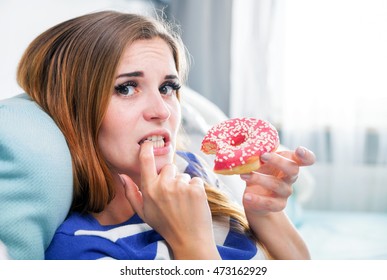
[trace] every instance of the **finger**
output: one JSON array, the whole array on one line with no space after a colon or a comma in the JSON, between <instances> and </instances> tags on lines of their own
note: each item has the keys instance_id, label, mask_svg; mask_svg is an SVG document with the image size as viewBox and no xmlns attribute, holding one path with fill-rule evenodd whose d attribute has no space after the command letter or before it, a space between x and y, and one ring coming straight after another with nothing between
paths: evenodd
<instances>
[{"instance_id":1,"label":"finger","mask_svg":"<svg viewBox=\"0 0 387 280\"><path fill-rule=\"evenodd\" d=\"M197 195L195 196L199 199L209 207L208 203L207 201L208 199L207 194L205 190L204 183L203 179L199 177L192 177L189 182L189 189ZM210 210L209 208L207 209Z\"/></svg>"},{"instance_id":2,"label":"finger","mask_svg":"<svg viewBox=\"0 0 387 280\"><path fill-rule=\"evenodd\" d=\"M151 141L146 141L142 144L141 144L139 157L141 176L141 187L146 186L157 178L157 172L154 155L153 150L153 145Z\"/></svg>"},{"instance_id":3,"label":"finger","mask_svg":"<svg viewBox=\"0 0 387 280\"><path fill-rule=\"evenodd\" d=\"M136 213L143 219L143 199L142 194L139 189L137 185L131 179L131 178L126 175L122 174L120 174L121 179L123 183L123 186L125 191L125 195L128 200Z\"/></svg>"},{"instance_id":4,"label":"finger","mask_svg":"<svg viewBox=\"0 0 387 280\"><path fill-rule=\"evenodd\" d=\"M202 178L198 177L192 177L190 181L190 184L194 184L199 186L204 187L204 182Z\"/></svg>"},{"instance_id":5,"label":"finger","mask_svg":"<svg viewBox=\"0 0 387 280\"><path fill-rule=\"evenodd\" d=\"M286 183L281 179L274 176L264 174L256 172L253 172L249 174L245 174L241 175L241 178L246 181L246 191L249 192L262 195L276 197L281 197L288 198L292 193L292 189L291 185Z\"/></svg>"},{"instance_id":6,"label":"finger","mask_svg":"<svg viewBox=\"0 0 387 280\"><path fill-rule=\"evenodd\" d=\"M290 159L280 154L276 153L265 153L261 158L262 161L281 172L277 174L278 178L279 177L285 181L291 184L295 182L298 176L299 172L299 165L297 162ZM276 174L270 174L272 175L276 175Z\"/></svg>"},{"instance_id":7,"label":"finger","mask_svg":"<svg viewBox=\"0 0 387 280\"><path fill-rule=\"evenodd\" d=\"M166 180L170 181L171 179L175 179L177 175L177 169L176 165L172 164L166 164L161 170L159 175L161 180L165 181Z\"/></svg>"},{"instance_id":8,"label":"finger","mask_svg":"<svg viewBox=\"0 0 387 280\"><path fill-rule=\"evenodd\" d=\"M187 184L189 184L189 183L191 180L191 176L189 174L185 173L178 173L176 176L176 180L182 181L183 182Z\"/></svg>"},{"instance_id":9,"label":"finger","mask_svg":"<svg viewBox=\"0 0 387 280\"><path fill-rule=\"evenodd\" d=\"M301 147L297 147L295 151L280 151L276 153L279 154L291 160L296 162L299 166L308 166L314 164L316 160L316 157L314 153L308 149L304 147L300 146Z\"/></svg>"},{"instance_id":10,"label":"finger","mask_svg":"<svg viewBox=\"0 0 387 280\"><path fill-rule=\"evenodd\" d=\"M243 197L243 204L245 209L250 211L271 212L278 212L283 210L286 206L286 200L282 199L278 199L271 197L259 195L253 193L247 192L246 191Z\"/></svg>"},{"instance_id":11,"label":"finger","mask_svg":"<svg viewBox=\"0 0 387 280\"><path fill-rule=\"evenodd\" d=\"M296 149L295 154L297 158L297 162L298 162L303 166L308 166L314 164L316 160L316 158L315 154L311 151L301 146Z\"/></svg>"}]
</instances>

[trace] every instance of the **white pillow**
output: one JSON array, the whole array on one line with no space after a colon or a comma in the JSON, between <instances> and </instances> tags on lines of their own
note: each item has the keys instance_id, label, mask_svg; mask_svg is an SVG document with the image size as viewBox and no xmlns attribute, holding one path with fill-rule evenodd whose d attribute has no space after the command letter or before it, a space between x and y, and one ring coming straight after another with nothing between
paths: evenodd
<instances>
[{"instance_id":1,"label":"white pillow","mask_svg":"<svg viewBox=\"0 0 387 280\"><path fill-rule=\"evenodd\" d=\"M181 91L181 98L183 123L183 127L188 137L187 149L200 157L207 163L210 169L213 164L214 156L204 154L200 149L202 140L207 131L214 125L229 118L216 105L195 91L187 87L183 87ZM308 200L314 188L315 183L312 175L306 169L301 169L297 181L294 185L294 193L289 199L286 211L288 215L296 225L302 224L302 204ZM216 175L224 185L226 192L228 192L231 198L241 204L245 185L244 181L240 179L239 175ZM286 150L287 148L282 145L277 150Z\"/></svg>"},{"instance_id":2,"label":"white pillow","mask_svg":"<svg viewBox=\"0 0 387 280\"><path fill-rule=\"evenodd\" d=\"M7 250L4 244L0 241L0 260L5 260L9 259L9 257L7 251Z\"/></svg>"}]
</instances>

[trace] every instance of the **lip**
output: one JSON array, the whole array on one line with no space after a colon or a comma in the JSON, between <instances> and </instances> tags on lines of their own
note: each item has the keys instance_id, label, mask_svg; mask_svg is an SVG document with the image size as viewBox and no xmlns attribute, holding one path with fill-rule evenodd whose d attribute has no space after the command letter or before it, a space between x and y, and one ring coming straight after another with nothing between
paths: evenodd
<instances>
[{"instance_id":1,"label":"lip","mask_svg":"<svg viewBox=\"0 0 387 280\"><path fill-rule=\"evenodd\" d=\"M167 130L155 130L148 133L140 139L137 141L138 145L141 145L143 141L144 141L149 137L156 135L158 136L162 136L164 138L165 146L168 146L170 143L171 135L170 137L170 132Z\"/></svg>"}]
</instances>

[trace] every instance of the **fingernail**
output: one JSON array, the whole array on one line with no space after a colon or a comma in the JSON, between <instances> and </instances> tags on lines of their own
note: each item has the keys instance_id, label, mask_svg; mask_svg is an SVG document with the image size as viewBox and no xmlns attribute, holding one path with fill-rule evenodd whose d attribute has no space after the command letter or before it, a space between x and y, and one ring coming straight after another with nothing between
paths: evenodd
<instances>
[{"instance_id":1,"label":"fingernail","mask_svg":"<svg viewBox=\"0 0 387 280\"><path fill-rule=\"evenodd\" d=\"M240 176L242 180L249 180L251 178L251 174L245 173L247 174L241 174Z\"/></svg>"},{"instance_id":2,"label":"fingernail","mask_svg":"<svg viewBox=\"0 0 387 280\"><path fill-rule=\"evenodd\" d=\"M300 157L304 157L306 153L306 152L305 148L300 146L300 148L299 146L296 150L297 155Z\"/></svg>"},{"instance_id":3,"label":"fingernail","mask_svg":"<svg viewBox=\"0 0 387 280\"><path fill-rule=\"evenodd\" d=\"M122 185L125 189L126 183L125 181L120 174L118 174L119 177L122 183Z\"/></svg>"},{"instance_id":4,"label":"fingernail","mask_svg":"<svg viewBox=\"0 0 387 280\"><path fill-rule=\"evenodd\" d=\"M269 160L271 156L271 154L269 153L265 153L261 155L261 160L262 162L266 162L269 161Z\"/></svg>"},{"instance_id":5,"label":"fingernail","mask_svg":"<svg viewBox=\"0 0 387 280\"><path fill-rule=\"evenodd\" d=\"M247 192L244 196L244 199L247 201L252 201L252 195L248 193Z\"/></svg>"}]
</instances>

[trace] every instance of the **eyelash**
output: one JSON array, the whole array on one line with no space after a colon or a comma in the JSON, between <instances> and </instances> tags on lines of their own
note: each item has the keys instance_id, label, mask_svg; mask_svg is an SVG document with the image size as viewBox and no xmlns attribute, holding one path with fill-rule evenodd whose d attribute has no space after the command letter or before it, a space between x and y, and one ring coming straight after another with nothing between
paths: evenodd
<instances>
[{"instance_id":1,"label":"eyelash","mask_svg":"<svg viewBox=\"0 0 387 280\"><path fill-rule=\"evenodd\" d=\"M181 88L181 85L180 84L176 82L172 82L168 81L169 82L166 82L159 87L159 90L160 92L163 87L167 87L167 86L171 87L172 90L175 91L175 92Z\"/></svg>"},{"instance_id":2,"label":"eyelash","mask_svg":"<svg viewBox=\"0 0 387 280\"><path fill-rule=\"evenodd\" d=\"M137 83L133 81L129 81L122 84L120 84L114 87L116 93L124 96L128 96L128 97L132 95L126 95L128 92L127 87L133 87L134 90L133 95L136 91L136 87L139 85ZM179 83L170 81L168 81L164 83L159 87L160 94L161 92L161 90L166 87L169 87L174 91L180 90L181 86ZM169 96L166 94L162 93L162 95Z\"/></svg>"},{"instance_id":3,"label":"eyelash","mask_svg":"<svg viewBox=\"0 0 387 280\"><path fill-rule=\"evenodd\" d=\"M133 87L134 91L137 86L137 83L132 81L130 81L119 85L115 86L115 92L118 94L125 96L131 96L132 94L131 95L127 95L129 91L128 90L128 86Z\"/></svg>"}]
</instances>

